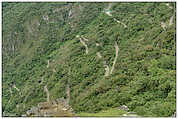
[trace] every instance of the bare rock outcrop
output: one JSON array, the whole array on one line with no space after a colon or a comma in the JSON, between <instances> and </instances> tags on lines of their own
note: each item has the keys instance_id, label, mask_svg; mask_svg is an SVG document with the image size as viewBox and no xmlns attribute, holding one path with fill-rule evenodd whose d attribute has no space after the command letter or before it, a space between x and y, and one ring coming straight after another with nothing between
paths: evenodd
<instances>
[{"instance_id":1,"label":"bare rock outcrop","mask_svg":"<svg viewBox=\"0 0 178 119\"><path fill-rule=\"evenodd\" d=\"M120 110L129 111L129 108L125 105L123 105L117 108Z\"/></svg>"}]
</instances>

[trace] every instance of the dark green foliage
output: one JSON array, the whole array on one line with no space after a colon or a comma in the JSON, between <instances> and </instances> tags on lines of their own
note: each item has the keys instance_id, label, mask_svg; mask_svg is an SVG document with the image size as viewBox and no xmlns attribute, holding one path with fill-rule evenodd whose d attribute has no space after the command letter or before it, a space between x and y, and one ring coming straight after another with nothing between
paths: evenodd
<instances>
[{"instance_id":1,"label":"dark green foliage","mask_svg":"<svg viewBox=\"0 0 178 119\"><path fill-rule=\"evenodd\" d=\"M170 18L175 14L175 3L170 3L171 9L164 3L113 3L111 10L112 16L109 16L102 11L108 6L108 3L25 3L17 3L3 2L2 7L3 12L2 21L3 21L2 28L3 73L2 78L2 111L4 117L9 113L19 116L23 114L29 109L37 104L46 100L46 95L43 88L46 84L50 93L51 99L55 99L63 97L66 98L66 91L67 79L70 79L70 83L71 97L70 104L76 113L83 112L90 112L92 113L117 107L121 105L127 105L131 111L135 111L139 115L143 116L164 117L172 116L176 108L176 59L175 18L172 26L168 26ZM116 41L119 46L119 52L118 57L113 74L108 77L104 77L105 72L103 62L104 60L111 68L115 55L115 50L114 45ZM75 36L81 35L89 40L86 44L88 45L89 53L85 54L85 48ZM166 31L160 26L163 21L167 26ZM126 24L126 28L121 24L117 23L114 18ZM99 59L95 53L101 52L102 59ZM20 90L21 96L17 90L13 88L14 83ZM47 69L48 60L51 63ZM69 75L69 66L72 69ZM69 16L70 11L72 11L72 15ZM100 46L96 47L97 42ZM43 82L40 81L43 77ZM11 87L12 93L10 91Z\"/></svg>"}]
</instances>

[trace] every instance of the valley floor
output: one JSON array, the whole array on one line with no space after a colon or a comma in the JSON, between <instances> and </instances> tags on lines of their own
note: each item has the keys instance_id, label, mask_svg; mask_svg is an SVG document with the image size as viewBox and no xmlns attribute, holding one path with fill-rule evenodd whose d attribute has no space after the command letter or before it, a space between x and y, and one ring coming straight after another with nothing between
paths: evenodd
<instances>
[{"instance_id":1,"label":"valley floor","mask_svg":"<svg viewBox=\"0 0 178 119\"><path fill-rule=\"evenodd\" d=\"M103 110L97 113L89 113L83 112L76 114L77 116L82 117L138 117L138 115L134 114L130 114L127 112L123 110L119 110L116 108L111 108L107 110Z\"/></svg>"}]
</instances>

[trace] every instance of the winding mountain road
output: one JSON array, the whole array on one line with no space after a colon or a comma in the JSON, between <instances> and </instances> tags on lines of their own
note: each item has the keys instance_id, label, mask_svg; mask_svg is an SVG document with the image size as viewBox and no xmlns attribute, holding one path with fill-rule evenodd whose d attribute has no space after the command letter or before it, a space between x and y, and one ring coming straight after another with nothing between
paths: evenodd
<instances>
[{"instance_id":1,"label":"winding mountain road","mask_svg":"<svg viewBox=\"0 0 178 119\"><path fill-rule=\"evenodd\" d=\"M102 58L101 53L99 52L97 52L97 55L99 59Z\"/></svg>"},{"instance_id":2,"label":"winding mountain road","mask_svg":"<svg viewBox=\"0 0 178 119\"><path fill-rule=\"evenodd\" d=\"M115 58L113 62L112 68L110 72L111 75L113 71L118 57L118 53L119 49L117 42L116 41L114 46L115 48Z\"/></svg>"},{"instance_id":3,"label":"winding mountain road","mask_svg":"<svg viewBox=\"0 0 178 119\"><path fill-rule=\"evenodd\" d=\"M112 3L109 3L108 7L105 9L105 13L109 16L113 16L112 15L110 10L112 6ZM125 28L128 26L122 22L121 22L115 18L114 17L114 22L115 20L118 24L122 24L124 27Z\"/></svg>"},{"instance_id":4,"label":"winding mountain road","mask_svg":"<svg viewBox=\"0 0 178 119\"><path fill-rule=\"evenodd\" d=\"M47 98L47 102L51 101L50 100L50 96L49 92L47 88L47 85L44 86L44 91L46 92Z\"/></svg>"},{"instance_id":5,"label":"winding mountain road","mask_svg":"<svg viewBox=\"0 0 178 119\"><path fill-rule=\"evenodd\" d=\"M14 87L19 93L20 89L17 88L16 85L13 85L13 89Z\"/></svg>"},{"instance_id":6,"label":"winding mountain road","mask_svg":"<svg viewBox=\"0 0 178 119\"><path fill-rule=\"evenodd\" d=\"M161 22L161 27L164 29L162 30L166 30L166 24L163 22Z\"/></svg>"},{"instance_id":7,"label":"winding mountain road","mask_svg":"<svg viewBox=\"0 0 178 119\"><path fill-rule=\"evenodd\" d=\"M48 61L47 68L49 68L49 59Z\"/></svg>"},{"instance_id":8,"label":"winding mountain road","mask_svg":"<svg viewBox=\"0 0 178 119\"><path fill-rule=\"evenodd\" d=\"M79 38L80 42L85 46L86 50L86 54L88 54L89 51L88 48L87 44L85 43L79 35L75 36L78 38ZM87 40L86 38L85 40Z\"/></svg>"},{"instance_id":9,"label":"winding mountain road","mask_svg":"<svg viewBox=\"0 0 178 119\"><path fill-rule=\"evenodd\" d=\"M169 26L173 25L174 18L174 14L170 19L169 24Z\"/></svg>"}]
</instances>

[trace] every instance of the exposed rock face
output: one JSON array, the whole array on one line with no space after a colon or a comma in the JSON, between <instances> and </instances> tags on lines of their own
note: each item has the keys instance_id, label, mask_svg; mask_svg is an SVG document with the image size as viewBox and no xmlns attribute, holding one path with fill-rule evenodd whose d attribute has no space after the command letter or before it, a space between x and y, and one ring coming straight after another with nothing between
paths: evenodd
<instances>
[{"instance_id":1,"label":"exposed rock face","mask_svg":"<svg viewBox=\"0 0 178 119\"><path fill-rule=\"evenodd\" d=\"M129 108L125 105L123 105L117 108L120 110L129 111Z\"/></svg>"},{"instance_id":2,"label":"exposed rock face","mask_svg":"<svg viewBox=\"0 0 178 119\"><path fill-rule=\"evenodd\" d=\"M49 19L48 15L44 16L43 15L43 20L48 21Z\"/></svg>"},{"instance_id":3,"label":"exposed rock face","mask_svg":"<svg viewBox=\"0 0 178 119\"><path fill-rule=\"evenodd\" d=\"M36 116L40 116L39 113L39 111L37 107L33 107L25 113L28 115L30 115L34 114Z\"/></svg>"},{"instance_id":4,"label":"exposed rock face","mask_svg":"<svg viewBox=\"0 0 178 119\"><path fill-rule=\"evenodd\" d=\"M43 102L39 103L37 107L33 107L29 110L26 112L26 116L30 116L43 117L43 116L46 117L68 117L75 116L75 114L72 108L68 105L67 104L66 100L62 98L61 99L57 99L50 102ZM23 116L25 116L24 114Z\"/></svg>"}]
</instances>

